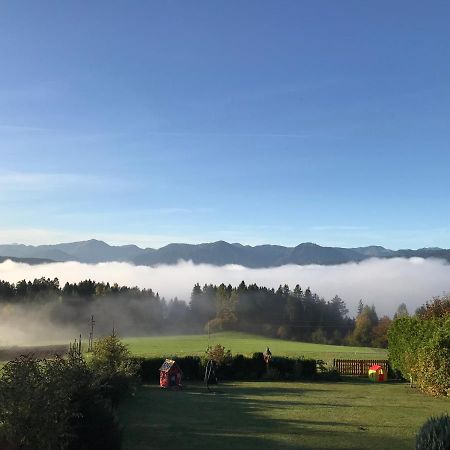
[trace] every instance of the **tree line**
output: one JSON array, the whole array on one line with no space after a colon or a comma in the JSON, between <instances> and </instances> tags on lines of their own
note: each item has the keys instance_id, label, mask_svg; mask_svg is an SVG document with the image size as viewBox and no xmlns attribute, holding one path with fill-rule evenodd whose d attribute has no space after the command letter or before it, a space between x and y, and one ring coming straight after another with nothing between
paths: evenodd
<instances>
[{"instance_id":1,"label":"tree line","mask_svg":"<svg viewBox=\"0 0 450 450\"><path fill-rule=\"evenodd\" d=\"M49 304L48 315L52 322L63 325L68 324L86 326L91 316L95 314L100 333L109 332L114 321L122 334L141 335L200 332L238 331L249 332L278 338L319 343L387 347L387 332L392 320L386 316L379 318L374 307L360 303L356 318L350 317L345 301L337 296L327 301L309 288L303 289L298 283L292 290L287 284L276 289L241 282L238 286L205 284L202 288L198 283L193 287L189 302L175 298L167 300L151 289L144 289L88 280L60 285L58 279L40 278L33 281L24 280L14 283L0 280L0 302L23 306Z\"/></svg>"}]
</instances>

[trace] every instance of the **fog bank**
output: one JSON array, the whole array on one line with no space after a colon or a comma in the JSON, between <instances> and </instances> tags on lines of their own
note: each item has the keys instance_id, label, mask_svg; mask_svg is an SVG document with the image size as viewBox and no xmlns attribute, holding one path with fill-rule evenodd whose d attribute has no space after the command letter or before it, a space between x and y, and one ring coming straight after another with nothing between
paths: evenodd
<instances>
[{"instance_id":1,"label":"fog bank","mask_svg":"<svg viewBox=\"0 0 450 450\"><path fill-rule=\"evenodd\" d=\"M176 296L180 299L189 300L191 290L195 283L229 284L236 285L242 281L275 288L286 283L292 288L298 283L304 288L308 287L326 299L330 299L337 294L346 301L351 314L355 313L357 304L360 298L366 303L375 304L379 315L394 313L399 303L405 302L411 312L431 298L450 291L450 266L446 261L418 258L396 258L392 259L372 259L361 262L334 266L324 266L314 265L306 266L288 265L274 268L252 269L234 265L220 267L183 261L174 266L161 265L156 267L136 266L126 263L102 263L93 265L73 262L31 265L7 261L0 264L0 278L14 283L22 279L31 280L42 277L59 278L61 286L66 282L77 282L87 279L152 289L168 299Z\"/></svg>"}]
</instances>

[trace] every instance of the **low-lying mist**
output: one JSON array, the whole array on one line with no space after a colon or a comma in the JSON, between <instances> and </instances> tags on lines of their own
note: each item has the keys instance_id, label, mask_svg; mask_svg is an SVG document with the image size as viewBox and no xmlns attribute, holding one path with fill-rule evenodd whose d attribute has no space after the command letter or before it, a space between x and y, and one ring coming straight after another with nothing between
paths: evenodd
<instances>
[{"instance_id":1,"label":"low-lying mist","mask_svg":"<svg viewBox=\"0 0 450 450\"><path fill-rule=\"evenodd\" d=\"M102 263L93 265L73 262L32 265L7 261L0 264L0 279L13 282L23 279L30 280L42 277L59 279L61 287L66 282L74 283L86 279L151 289L167 299L177 297L188 302L193 284L228 284L237 285L243 280L248 284L255 283L259 285L276 288L281 284L287 284L292 288L298 283L303 288L309 287L327 300L338 294L346 303L351 315L355 315L357 303L361 298L365 304L374 304L379 315L392 315L400 303L405 302L411 312L431 298L450 291L450 264L440 260L414 258L408 259L396 258L392 259L372 259L361 262L334 266L304 266L290 265L273 268L253 269L232 265L220 267L203 264L196 265L191 262L181 262L174 266L161 265L156 267L136 266L126 263ZM62 328L54 328L48 317L47 305L31 305L27 306L0 306L0 345L40 343L76 337L80 330L69 324ZM122 327L130 327L140 308L135 303L130 311L117 311ZM101 308L109 308L108 302L102 302Z\"/></svg>"}]
</instances>

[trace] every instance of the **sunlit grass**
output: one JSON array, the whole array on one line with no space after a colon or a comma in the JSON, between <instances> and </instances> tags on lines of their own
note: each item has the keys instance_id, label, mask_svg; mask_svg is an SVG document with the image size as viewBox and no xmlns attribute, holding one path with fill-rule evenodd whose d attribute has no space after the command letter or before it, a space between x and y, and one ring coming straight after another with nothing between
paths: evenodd
<instances>
[{"instance_id":1,"label":"sunlit grass","mask_svg":"<svg viewBox=\"0 0 450 450\"><path fill-rule=\"evenodd\" d=\"M328 345L298 342L275 339L250 334L229 332L212 334L208 339L208 335L192 335L125 338L124 340L128 345L133 354L144 356L170 356L201 355L205 350L207 346L219 343L229 349L234 354L250 355L256 352L263 352L269 346L273 355L297 357L302 355L308 358L321 359L329 361L335 358L347 358L370 359L386 358L387 352L383 349L379 349L363 347L355 347Z\"/></svg>"}]
</instances>

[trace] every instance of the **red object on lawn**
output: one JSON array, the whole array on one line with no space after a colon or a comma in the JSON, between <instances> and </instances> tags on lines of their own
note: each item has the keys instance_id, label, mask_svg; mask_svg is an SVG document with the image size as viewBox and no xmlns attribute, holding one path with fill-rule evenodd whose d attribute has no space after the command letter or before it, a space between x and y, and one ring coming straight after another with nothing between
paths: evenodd
<instances>
[{"instance_id":1,"label":"red object on lawn","mask_svg":"<svg viewBox=\"0 0 450 450\"><path fill-rule=\"evenodd\" d=\"M177 389L182 387L181 381L182 375L182 371L174 360L166 359L160 368L160 386L163 388L173 388Z\"/></svg>"},{"instance_id":2,"label":"red object on lawn","mask_svg":"<svg viewBox=\"0 0 450 450\"><path fill-rule=\"evenodd\" d=\"M381 365L375 364L376 365L372 365L369 369L368 376L369 374L369 379L374 382L382 382L386 381L387 378L385 374L385 371Z\"/></svg>"}]
</instances>

